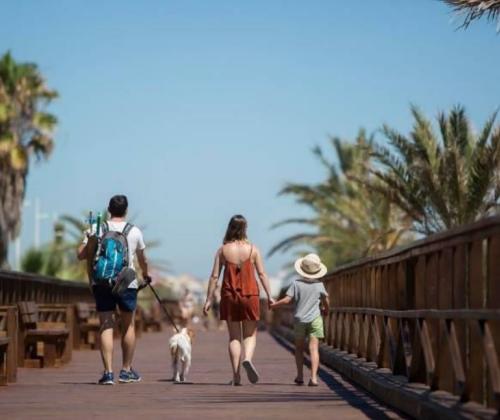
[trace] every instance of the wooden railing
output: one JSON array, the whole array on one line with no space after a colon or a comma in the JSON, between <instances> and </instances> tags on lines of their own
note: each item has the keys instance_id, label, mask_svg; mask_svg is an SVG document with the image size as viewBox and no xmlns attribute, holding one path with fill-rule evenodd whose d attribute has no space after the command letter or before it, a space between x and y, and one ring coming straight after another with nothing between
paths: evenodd
<instances>
[{"instance_id":1,"label":"wooden railing","mask_svg":"<svg viewBox=\"0 0 500 420\"><path fill-rule=\"evenodd\" d=\"M326 276L325 284L330 296L331 312L326 323L328 345L374 363L380 368L388 368L396 375L403 375L411 382L425 383L433 390L445 390L459 397L462 402L471 400L498 410L500 406L500 374L499 361L500 339L500 217L493 217L473 224L432 236L422 241L341 267Z\"/></svg>"},{"instance_id":2,"label":"wooden railing","mask_svg":"<svg viewBox=\"0 0 500 420\"><path fill-rule=\"evenodd\" d=\"M79 282L59 280L59 279L24 273L0 270L0 305L9 305L16 304L21 301L34 301L38 303L62 303L67 304L81 302L93 302L91 293L87 284Z\"/></svg>"}]
</instances>

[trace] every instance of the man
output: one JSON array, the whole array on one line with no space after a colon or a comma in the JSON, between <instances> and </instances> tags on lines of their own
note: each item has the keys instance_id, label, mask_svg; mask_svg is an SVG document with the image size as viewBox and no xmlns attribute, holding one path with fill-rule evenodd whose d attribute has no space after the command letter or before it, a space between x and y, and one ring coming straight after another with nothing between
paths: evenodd
<instances>
[{"instance_id":1,"label":"man","mask_svg":"<svg viewBox=\"0 0 500 420\"><path fill-rule=\"evenodd\" d=\"M114 310L119 306L122 331L122 368L119 375L119 382L124 383L137 382L141 380L140 376L132 367L132 363L135 346L135 338L134 319L137 302L138 282L136 278L131 282L126 290L118 296L112 293L112 289L109 284L97 283L95 279L90 278L92 288L100 321L100 347L101 355L104 366L104 372L98 383L104 385L114 385L114 379L112 364L113 342ZM144 278L149 283L148 265L144 250L145 246L142 233L136 226L129 225L126 221L128 205L127 197L123 195L115 195L110 199L108 208L109 220L105 222L100 230L99 236L103 237L103 231L111 231L123 233L126 237L128 248L128 267L134 270L134 256L136 256ZM89 238L95 238L96 226L93 225L91 231L87 231L84 239L78 250L78 259L83 260L93 260L95 256Z\"/></svg>"}]
</instances>

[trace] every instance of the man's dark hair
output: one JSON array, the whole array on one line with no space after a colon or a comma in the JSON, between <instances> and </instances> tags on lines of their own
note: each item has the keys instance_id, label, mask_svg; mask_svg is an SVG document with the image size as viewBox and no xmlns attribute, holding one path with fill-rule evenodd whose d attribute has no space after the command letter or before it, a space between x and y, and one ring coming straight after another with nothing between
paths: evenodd
<instances>
[{"instance_id":1,"label":"man's dark hair","mask_svg":"<svg viewBox=\"0 0 500 420\"><path fill-rule=\"evenodd\" d=\"M128 206L128 201L126 196L124 195L116 195L111 198L109 202L108 209L109 212L112 217L122 217L126 214Z\"/></svg>"}]
</instances>

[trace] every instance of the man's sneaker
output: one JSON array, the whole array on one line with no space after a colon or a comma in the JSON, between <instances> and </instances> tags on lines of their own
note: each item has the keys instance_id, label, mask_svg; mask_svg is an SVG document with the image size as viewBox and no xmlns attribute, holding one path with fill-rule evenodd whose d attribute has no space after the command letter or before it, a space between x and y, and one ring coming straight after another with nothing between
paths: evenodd
<instances>
[{"instance_id":1,"label":"man's sneaker","mask_svg":"<svg viewBox=\"0 0 500 420\"><path fill-rule=\"evenodd\" d=\"M99 385L113 385L115 384L114 380L114 376L112 372L104 372L102 377L101 378L98 382Z\"/></svg>"},{"instance_id":2,"label":"man's sneaker","mask_svg":"<svg viewBox=\"0 0 500 420\"><path fill-rule=\"evenodd\" d=\"M129 372L123 369L120 371L119 380L120 383L126 383L137 382L141 381L141 378L139 374L131 368Z\"/></svg>"}]
</instances>

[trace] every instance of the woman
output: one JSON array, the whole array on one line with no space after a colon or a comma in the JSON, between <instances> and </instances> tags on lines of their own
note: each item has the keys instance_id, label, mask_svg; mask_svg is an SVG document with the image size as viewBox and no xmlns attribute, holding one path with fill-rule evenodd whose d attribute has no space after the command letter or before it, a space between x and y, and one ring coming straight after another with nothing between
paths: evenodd
<instances>
[{"instance_id":1,"label":"woman","mask_svg":"<svg viewBox=\"0 0 500 420\"><path fill-rule=\"evenodd\" d=\"M259 376L252 362L256 344L257 322L260 316L259 289L255 274L256 270L267 297L269 305L275 302L271 298L268 278L265 272L261 255L259 249L249 242L247 238L247 220L241 215L234 215L229 222L222 246L216 253L204 308L205 316L210 309L221 270L224 267L224 273L221 291L220 312L220 319L227 321L229 337L229 352L233 373L232 385L237 386L241 385L240 367L241 355L241 345L243 341L244 360L241 364L245 369L250 382L255 383L259 381Z\"/></svg>"}]
</instances>

